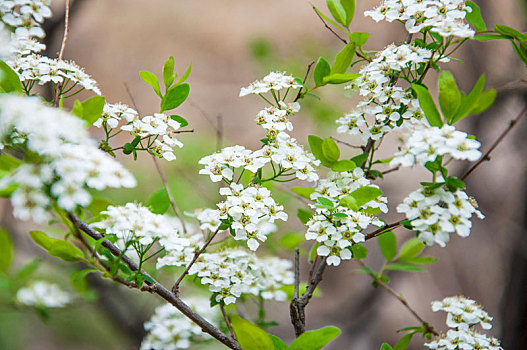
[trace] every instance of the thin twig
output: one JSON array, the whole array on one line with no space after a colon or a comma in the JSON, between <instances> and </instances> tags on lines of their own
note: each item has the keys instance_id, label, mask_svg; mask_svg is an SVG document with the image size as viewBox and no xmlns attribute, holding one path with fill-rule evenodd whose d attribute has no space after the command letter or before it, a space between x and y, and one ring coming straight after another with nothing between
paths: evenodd
<instances>
[{"instance_id":1,"label":"thin twig","mask_svg":"<svg viewBox=\"0 0 527 350\"><path fill-rule=\"evenodd\" d=\"M304 77L302 86L299 90L296 97L295 96L294 102L296 102L300 99L302 91L309 75L311 69L315 62L313 60L307 67L306 72Z\"/></svg>"},{"instance_id":2,"label":"thin twig","mask_svg":"<svg viewBox=\"0 0 527 350\"><path fill-rule=\"evenodd\" d=\"M295 267L294 274L294 298L299 298L299 276L300 272L299 261L299 248L295 248L295 256L294 263L295 261L294 269Z\"/></svg>"},{"instance_id":3,"label":"thin twig","mask_svg":"<svg viewBox=\"0 0 527 350\"><path fill-rule=\"evenodd\" d=\"M182 281L198 258L204 251L209 245L218 233L220 231L219 227L209 238L205 243L201 249L195 253L191 262L189 263L184 271L174 284L172 288L172 292L176 295L180 294L179 293L179 286Z\"/></svg>"},{"instance_id":4,"label":"thin twig","mask_svg":"<svg viewBox=\"0 0 527 350\"><path fill-rule=\"evenodd\" d=\"M331 136L330 138L336 142L342 144L351 148L363 149L363 146L356 146L349 143L336 138Z\"/></svg>"},{"instance_id":5,"label":"thin twig","mask_svg":"<svg viewBox=\"0 0 527 350\"><path fill-rule=\"evenodd\" d=\"M161 179L166 192L167 192L168 197L172 208L176 214L180 221L183 229L183 232L186 233L187 231L183 217L178 208L172 195L167 182L166 177L163 170L159 164L155 156L152 155L152 158L158 173Z\"/></svg>"},{"instance_id":6,"label":"thin twig","mask_svg":"<svg viewBox=\"0 0 527 350\"><path fill-rule=\"evenodd\" d=\"M399 227L404 220L400 220L391 224L388 224L382 227L375 231L370 233L365 236L365 240L368 240L374 238L388 230L393 229Z\"/></svg>"},{"instance_id":7,"label":"thin twig","mask_svg":"<svg viewBox=\"0 0 527 350\"><path fill-rule=\"evenodd\" d=\"M69 27L70 5L70 0L66 0L65 7L65 22L63 38L60 49L58 59L61 60L63 59L63 56L66 45L67 40L69 31ZM58 104L58 101L61 88L61 84L58 84L54 102L55 108Z\"/></svg>"},{"instance_id":8,"label":"thin twig","mask_svg":"<svg viewBox=\"0 0 527 350\"><path fill-rule=\"evenodd\" d=\"M131 100L132 103L137 113L141 114L139 110L135 100L127 83L125 81L124 85L128 95Z\"/></svg>"},{"instance_id":9,"label":"thin twig","mask_svg":"<svg viewBox=\"0 0 527 350\"><path fill-rule=\"evenodd\" d=\"M216 118L217 125L216 130L216 150L219 151L222 149L223 139L223 118L222 114L218 114Z\"/></svg>"},{"instance_id":10,"label":"thin twig","mask_svg":"<svg viewBox=\"0 0 527 350\"><path fill-rule=\"evenodd\" d=\"M382 287L403 304L410 312L425 328L428 333L431 333L437 336L439 335L430 324L423 319L408 303L402 294L399 293L382 281L375 275L368 275L373 279L374 279L377 284ZM363 268L367 266L360 260L356 260Z\"/></svg>"},{"instance_id":11,"label":"thin twig","mask_svg":"<svg viewBox=\"0 0 527 350\"><path fill-rule=\"evenodd\" d=\"M397 171L400 169L400 165L395 167L382 172L383 175L389 174L389 173Z\"/></svg>"},{"instance_id":12,"label":"thin twig","mask_svg":"<svg viewBox=\"0 0 527 350\"><path fill-rule=\"evenodd\" d=\"M484 162L490 160L489 154L500 144L507 135L517 124L523 116L527 114L527 105L519 114L518 116L509 122L509 125L506 130L503 131L498 138L484 155L461 177L462 182L478 167Z\"/></svg>"},{"instance_id":13,"label":"thin twig","mask_svg":"<svg viewBox=\"0 0 527 350\"><path fill-rule=\"evenodd\" d=\"M319 18L323 23L326 28L332 33L341 41L345 44L349 43L348 42L332 29L321 16L318 12L316 8L313 5L313 9Z\"/></svg>"},{"instance_id":14,"label":"thin twig","mask_svg":"<svg viewBox=\"0 0 527 350\"><path fill-rule=\"evenodd\" d=\"M167 289L154 279L147 273L141 270L141 273L153 281L146 280L145 283L149 287L141 289L158 295L174 306L187 317L200 326L203 331L207 333L231 349L242 350L238 342L226 335L198 314L173 293ZM91 237L96 240L104 238L102 234L92 228L73 213L68 213L69 220L77 227ZM108 249L114 256L121 256L121 250L107 240L104 240L101 245ZM121 260L133 271L138 271L139 269L136 263L131 260L124 254Z\"/></svg>"},{"instance_id":15,"label":"thin twig","mask_svg":"<svg viewBox=\"0 0 527 350\"><path fill-rule=\"evenodd\" d=\"M220 303L219 305L225 322L228 328L232 338L235 340L237 340L234 331L226 313L223 303Z\"/></svg>"}]
</instances>

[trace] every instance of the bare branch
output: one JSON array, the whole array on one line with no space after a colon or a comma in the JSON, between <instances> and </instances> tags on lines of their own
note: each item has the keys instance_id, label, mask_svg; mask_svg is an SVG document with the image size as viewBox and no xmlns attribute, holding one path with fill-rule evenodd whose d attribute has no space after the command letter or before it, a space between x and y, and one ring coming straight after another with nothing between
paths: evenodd
<instances>
[{"instance_id":1,"label":"bare branch","mask_svg":"<svg viewBox=\"0 0 527 350\"><path fill-rule=\"evenodd\" d=\"M348 42L332 29L327 23L321 16L318 12L316 8L313 5L313 9L319 18L323 23L326 28L332 33L341 41L345 44L349 43Z\"/></svg>"},{"instance_id":2,"label":"bare branch","mask_svg":"<svg viewBox=\"0 0 527 350\"><path fill-rule=\"evenodd\" d=\"M363 146L356 146L349 143L341 140L334 137L329 137L333 140L338 143L342 144L351 148L363 149Z\"/></svg>"},{"instance_id":3,"label":"bare branch","mask_svg":"<svg viewBox=\"0 0 527 350\"><path fill-rule=\"evenodd\" d=\"M305 84L309 75L311 69L315 62L313 60L307 67L307 69L304 77L302 86L299 90L296 97L295 96L294 102L296 102L300 99L302 90L303 90Z\"/></svg>"},{"instance_id":4,"label":"bare branch","mask_svg":"<svg viewBox=\"0 0 527 350\"><path fill-rule=\"evenodd\" d=\"M231 324L226 313L223 303L220 303L219 305L225 322L228 328L232 338L235 340L237 340L233 329Z\"/></svg>"},{"instance_id":5,"label":"bare branch","mask_svg":"<svg viewBox=\"0 0 527 350\"><path fill-rule=\"evenodd\" d=\"M65 9L65 22L63 38L58 58L60 60L62 60L68 36L69 30L70 5L70 0L66 0ZM57 84L55 99L54 103L55 107L58 106L58 101L61 89L61 84Z\"/></svg>"}]
</instances>

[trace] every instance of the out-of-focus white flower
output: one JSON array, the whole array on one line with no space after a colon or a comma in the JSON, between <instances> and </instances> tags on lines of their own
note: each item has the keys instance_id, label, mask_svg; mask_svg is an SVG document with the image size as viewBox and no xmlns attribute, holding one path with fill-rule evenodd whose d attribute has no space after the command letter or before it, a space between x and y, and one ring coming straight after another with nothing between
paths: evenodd
<instances>
[{"instance_id":1,"label":"out-of-focus white flower","mask_svg":"<svg viewBox=\"0 0 527 350\"><path fill-rule=\"evenodd\" d=\"M69 294L63 291L58 285L43 281L35 281L29 286L18 290L16 296L17 302L29 306L51 308L58 308L63 307L71 302L71 298Z\"/></svg>"}]
</instances>

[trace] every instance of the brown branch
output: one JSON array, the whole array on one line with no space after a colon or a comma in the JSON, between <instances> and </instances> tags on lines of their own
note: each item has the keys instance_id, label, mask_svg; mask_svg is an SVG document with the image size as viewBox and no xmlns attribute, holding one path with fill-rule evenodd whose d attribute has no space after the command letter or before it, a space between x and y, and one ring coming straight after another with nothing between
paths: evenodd
<instances>
[{"instance_id":1,"label":"brown branch","mask_svg":"<svg viewBox=\"0 0 527 350\"><path fill-rule=\"evenodd\" d=\"M331 139L338 143L342 144L351 148L363 149L363 146L356 146L349 143L336 138L331 136L330 139Z\"/></svg>"},{"instance_id":2,"label":"brown branch","mask_svg":"<svg viewBox=\"0 0 527 350\"><path fill-rule=\"evenodd\" d=\"M517 124L520 120L527 112L527 105L519 114L518 116L509 122L509 125L500 135L485 154L460 178L463 181L478 167L484 162L490 160L489 154L502 142L507 135Z\"/></svg>"},{"instance_id":3,"label":"brown branch","mask_svg":"<svg viewBox=\"0 0 527 350\"><path fill-rule=\"evenodd\" d=\"M65 9L65 22L63 38L58 58L60 60L62 60L68 36L69 30L70 5L70 0L66 0ZM61 89L61 85L63 84L58 84L54 103L55 107L58 106L58 102L59 96Z\"/></svg>"},{"instance_id":4,"label":"brown branch","mask_svg":"<svg viewBox=\"0 0 527 350\"><path fill-rule=\"evenodd\" d=\"M400 165L395 167L382 172L383 175L388 174L392 172L398 171L400 169Z\"/></svg>"},{"instance_id":5,"label":"brown branch","mask_svg":"<svg viewBox=\"0 0 527 350\"><path fill-rule=\"evenodd\" d=\"M178 208L172 195L167 182L166 177L164 173L155 156L153 155L152 154L152 158L158 173L161 179L166 192L167 192L168 197L172 208L179 219L181 223L183 229L183 233L186 233L187 231L183 217Z\"/></svg>"},{"instance_id":6,"label":"brown branch","mask_svg":"<svg viewBox=\"0 0 527 350\"><path fill-rule=\"evenodd\" d=\"M393 229L399 227L404 220L405 222L405 219L404 219L391 224L386 225L373 232L370 233L365 236L365 240L368 240L376 237L390 229Z\"/></svg>"},{"instance_id":7,"label":"brown branch","mask_svg":"<svg viewBox=\"0 0 527 350\"><path fill-rule=\"evenodd\" d=\"M382 281L375 275L369 274L370 277L375 280L378 285L382 287L403 304L410 312L423 326L426 330L427 333L431 333L437 336L439 335L430 324L423 319L408 303L403 295L399 293ZM366 265L360 259L356 261L364 268Z\"/></svg>"},{"instance_id":8,"label":"brown branch","mask_svg":"<svg viewBox=\"0 0 527 350\"><path fill-rule=\"evenodd\" d=\"M299 277L300 273L299 260L299 248L295 248L295 253L294 266L294 298L299 298Z\"/></svg>"},{"instance_id":9,"label":"brown branch","mask_svg":"<svg viewBox=\"0 0 527 350\"><path fill-rule=\"evenodd\" d=\"M339 34L334 31L327 23L318 12L314 5L313 7L312 5L313 9L319 18L323 23L326 28L332 33L341 41L345 44L348 44L348 42L343 38L339 36Z\"/></svg>"},{"instance_id":10,"label":"brown branch","mask_svg":"<svg viewBox=\"0 0 527 350\"><path fill-rule=\"evenodd\" d=\"M223 303L220 303L219 305L225 322L228 328L232 338L235 340L237 340L234 331L226 313Z\"/></svg>"},{"instance_id":11,"label":"brown branch","mask_svg":"<svg viewBox=\"0 0 527 350\"><path fill-rule=\"evenodd\" d=\"M204 251L209 245L218 233L220 231L219 227L208 239L200 250L194 253L194 256L191 262L189 263L184 271L174 284L172 288L172 292L177 296L179 293L179 286L182 281L198 258Z\"/></svg>"},{"instance_id":12,"label":"brown branch","mask_svg":"<svg viewBox=\"0 0 527 350\"><path fill-rule=\"evenodd\" d=\"M303 90L305 84L309 75L311 69L315 62L313 60L307 67L307 69L304 77L302 86L299 90L296 97L295 96L294 102L296 102L300 99L302 90Z\"/></svg>"},{"instance_id":13,"label":"brown branch","mask_svg":"<svg viewBox=\"0 0 527 350\"><path fill-rule=\"evenodd\" d=\"M174 306L187 317L200 326L202 330L210 335L231 349L242 350L238 342L227 336L217 328L194 311L172 292L167 289L154 279L147 273L142 270L140 272L154 282L146 280L145 283L148 287L142 289L158 295ZM69 220L79 229L84 232L93 239L98 240L104 238L104 235L93 229L74 214L68 213ZM116 257L121 256L122 251L106 239L101 244L110 251ZM139 269L136 263L129 259L126 255L122 255L123 262L133 271L138 271Z\"/></svg>"}]
</instances>

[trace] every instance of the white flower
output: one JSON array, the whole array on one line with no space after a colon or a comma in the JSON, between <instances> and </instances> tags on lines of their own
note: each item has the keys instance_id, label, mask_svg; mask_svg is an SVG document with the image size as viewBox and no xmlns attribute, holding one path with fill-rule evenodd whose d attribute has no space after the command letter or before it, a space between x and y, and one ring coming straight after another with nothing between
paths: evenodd
<instances>
[{"instance_id":1,"label":"white flower","mask_svg":"<svg viewBox=\"0 0 527 350\"><path fill-rule=\"evenodd\" d=\"M277 72L272 72L261 80L253 82L249 86L245 88L241 88L240 96L245 96L249 94L259 94L266 93L270 91L278 91L284 89L296 89L302 87L302 85L298 83L294 77L286 75L285 73Z\"/></svg>"},{"instance_id":2,"label":"white flower","mask_svg":"<svg viewBox=\"0 0 527 350\"><path fill-rule=\"evenodd\" d=\"M16 298L17 302L29 306L43 308L58 308L63 307L71 302L71 298L69 294L63 291L58 285L43 281L35 281L28 287L22 288L17 291Z\"/></svg>"}]
</instances>

